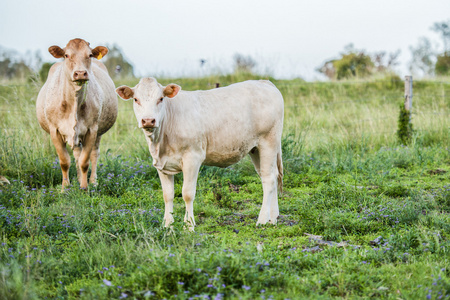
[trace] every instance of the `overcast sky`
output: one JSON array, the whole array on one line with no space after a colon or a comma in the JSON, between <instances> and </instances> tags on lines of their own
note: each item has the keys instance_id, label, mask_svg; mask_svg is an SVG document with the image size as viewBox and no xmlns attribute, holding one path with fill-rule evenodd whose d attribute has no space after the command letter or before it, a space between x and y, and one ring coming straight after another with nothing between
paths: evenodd
<instances>
[{"instance_id":1,"label":"overcast sky","mask_svg":"<svg viewBox=\"0 0 450 300\"><path fill-rule=\"evenodd\" d=\"M416 45L420 36L427 36L437 41L439 37L430 30L433 23L450 19L450 0L376 0L308 0L259 0L255 1L237 0L220 1L180 0L166 1L132 0L125 1L113 0L0 0L0 46L17 50L22 53L39 49L45 61L57 61L46 51L50 45L65 46L69 40L78 37L90 42L92 47L115 43L121 47L126 56L134 66L139 76L179 75L196 75L216 69L231 70L233 54L238 53L252 56L257 63L259 70L271 72L275 77L284 78L301 77L308 80L322 78L314 70L328 59L334 58L351 42L358 49L364 49L369 52L401 50L399 70L403 76L407 71L406 65L410 58L409 46ZM200 69L200 59L207 59L204 69Z\"/></svg>"}]
</instances>

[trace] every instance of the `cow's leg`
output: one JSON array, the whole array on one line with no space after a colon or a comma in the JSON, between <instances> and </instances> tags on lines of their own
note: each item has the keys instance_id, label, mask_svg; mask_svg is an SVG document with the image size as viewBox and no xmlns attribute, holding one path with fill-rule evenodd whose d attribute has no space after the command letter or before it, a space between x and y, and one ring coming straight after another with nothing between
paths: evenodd
<instances>
[{"instance_id":1,"label":"cow's leg","mask_svg":"<svg viewBox=\"0 0 450 300\"><path fill-rule=\"evenodd\" d=\"M66 145L58 131L54 129L50 131L51 138L54 145L60 161L60 165L62 172L63 179L62 184L62 192L66 186L70 185L69 175L70 161L70 156L67 150Z\"/></svg>"},{"instance_id":2,"label":"cow's leg","mask_svg":"<svg viewBox=\"0 0 450 300\"><path fill-rule=\"evenodd\" d=\"M260 167L260 172L263 188L263 201L257 224L265 224L267 223L276 224L279 213L277 193L277 178L278 176L277 159L278 148L275 143L268 141L263 141L259 147Z\"/></svg>"},{"instance_id":3,"label":"cow's leg","mask_svg":"<svg viewBox=\"0 0 450 300\"><path fill-rule=\"evenodd\" d=\"M93 184L96 184L97 176L97 163L99 155L100 150L99 149L100 142L101 138L101 136L97 136L95 143L90 155L91 169L91 173L89 182Z\"/></svg>"},{"instance_id":4,"label":"cow's leg","mask_svg":"<svg viewBox=\"0 0 450 300\"><path fill-rule=\"evenodd\" d=\"M79 159L81 151L81 147L77 146L75 148L74 146L73 152L76 164L77 176L79 182L80 182L81 176L80 168L79 163Z\"/></svg>"},{"instance_id":5,"label":"cow's leg","mask_svg":"<svg viewBox=\"0 0 450 300\"><path fill-rule=\"evenodd\" d=\"M183 160L183 169L182 167L183 175L183 180L182 195L185 202L186 207L186 211L184 219L184 223L188 223L190 231L194 231L195 221L193 207L193 205L196 193L196 188L199 170L201 165L200 161L194 157L189 156L187 159L186 156Z\"/></svg>"},{"instance_id":6,"label":"cow's leg","mask_svg":"<svg viewBox=\"0 0 450 300\"><path fill-rule=\"evenodd\" d=\"M93 131L89 130L86 134L83 142L83 146L80 154L79 161L80 170L81 174L80 181L80 188L83 189L87 189L88 182L87 181L87 177L89 166L89 161L91 154L91 152L95 144L97 137L97 131Z\"/></svg>"},{"instance_id":7,"label":"cow's leg","mask_svg":"<svg viewBox=\"0 0 450 300\"><path fill-rule=\"evenodd\" d=\"M172 175L167 175L158 170L158 172L162 187L163 191L163 196L165 204L165 210L164 217L165 227L169 227L171 223L172 223L174 222L173 213L174 187L174 176Z\"/></svg>"},{"instance_id":8,"label":"cow's leg","mask_svg":"<svg viewBox=\"0 0 450 300\"><path fill-rule=\"evenodd\" d=\"M259 176L261 176L260 171L260 161L259 152L258 148L254 147L249 153L249 157L250 156L256 171Z\"/></svg>"}]
</instances>

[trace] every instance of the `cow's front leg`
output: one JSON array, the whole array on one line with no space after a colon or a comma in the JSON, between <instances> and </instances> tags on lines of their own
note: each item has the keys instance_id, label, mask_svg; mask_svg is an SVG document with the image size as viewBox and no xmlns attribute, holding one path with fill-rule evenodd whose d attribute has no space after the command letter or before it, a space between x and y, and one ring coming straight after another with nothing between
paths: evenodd
<instances>
[{"instance_id":1,"label":"cow's front leg","mask_svg":"<svg viewBox=\"0 0 450 300\"><path fill-rule=\"evenodd\" d=\"M60 165L62 172L63 179L62 184L62 192L66 186L70 185L69 174L70 160L70 156L67 150L66 145L61 136L57 130L58 129L51 129L50 132L51 138L54 145L60 161Z\"/></svg>"},{"instance_id":2,"label":"cow's front leg","mask_svg":"<svg viewBox=\"0 0 450 300\"><path fill-rule=\"evenodd\" d=\"M196 193L196 188L199 170L202 163L194 157L190 156L183 159L183 169L182 167L183 175L183 182L182 195L185 202L186 207L186 211L184 219L184 222L188 224L190 231L194 231L195 221L193 207L193 205Z\"/></svg>"},{"instance_id":3,"label":"cow's front leg","mask_svg":"<svg viewBox=\"0 0 450 300\"><path fill-rule=\"evenodd\" d=\"M173 211L174 189L174 176L172 175L167 175L158 170L158 172L162 187L163 191L163 196L165 204L165 210L164 217L165 227L169 227L174 221L173 215Z\"/></svg>"},{"instance_id":4,"label":"cow's front leg","mask_svg":"<svg viewBox=\"0 0 450 300\"><path fill-rule=\"evenodd\" d=\"M80 188L83 189L87 189L88 182L87 181L87 177L89 166L89 161L91 153L92 150L95 144L97 137L97 133L96 129L95 131L91 129L86 133L82 146L83 145L79 158L79 164L81 176L79 180L80 180Z\"/></svg>"}]
</instances>

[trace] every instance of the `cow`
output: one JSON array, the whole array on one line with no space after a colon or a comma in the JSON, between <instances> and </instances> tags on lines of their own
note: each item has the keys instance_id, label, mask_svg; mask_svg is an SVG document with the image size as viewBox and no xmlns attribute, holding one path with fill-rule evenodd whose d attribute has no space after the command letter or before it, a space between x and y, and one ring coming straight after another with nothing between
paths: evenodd
<instances>
[{"instance_id":1,"label":"cow","mask_svg":"<svg viewBox=\"0 0 450 300\"><path fill-rule=\"evenodd\" d=\"M91 49L89 43L82 39L77 38L69 41L65 48L54 46L49 47L48 51L56 58L63 58L63 61L56 63L50 68L48 78L38 94L36 106L37 117L41 127L50 135L59 158L62 172L62 191L70 183L69 178L70 156L67 149L66 144L72 149L75 158L78 178L81 188L86 189L88 185L87 178L90 159L91 165L91 171L90 182L95 184L97 175L97 162L99 154L99 148L102 135L110 129L116 121L118 109L118 101L115 92L115 86L104 64L93 59L100 59L108 53L108 48L101 46Z\"/></svg>"},{"instance_id":2,"label":"cow","mask_svg":"<svg viewBox=\"0 0 450 300\"><path fill-rule=\"evenodd\" d=\"M134 110L139 127L143 129L153 161L153 165L157 170L161 183L165 205L164 223L167 228L173 221L174 175L183 171L183 181L182 194L186 207L184 220L188 225L190 230L194 230L195 222L193 208L198 175L201 165L227 167L236 163L249 154L256 170L262 181L263 189L263 198L262 207L256 224L276 224L279 213L277 187L281 190L283 173L281 141L284 113L284 100L278 89L269 81L247 81L220 88L202 91L182 91L178 84L160 85L155 78L143 78L135 87L121 86L116 89L116 93L124 100L134 99Z\"/></svg>"}]
</instances>

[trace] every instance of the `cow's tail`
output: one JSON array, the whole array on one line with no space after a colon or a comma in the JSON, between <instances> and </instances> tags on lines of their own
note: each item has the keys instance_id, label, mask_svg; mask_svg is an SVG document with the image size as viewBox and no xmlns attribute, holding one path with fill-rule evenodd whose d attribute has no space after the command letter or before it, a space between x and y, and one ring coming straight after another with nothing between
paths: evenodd
<instances>
[{"instance_id":1,"label":"cow's tail","mask_svg":"<svg viewBox=\"0 0 450 300\"><path fill-rule=\"evenodd\" d=\"M277 154L277 159L278 177L277 175L278 189L279 193L282 193L283 189L283 168L282 159L282 155L281 148Z\"/></svg>"}]
</instances>

